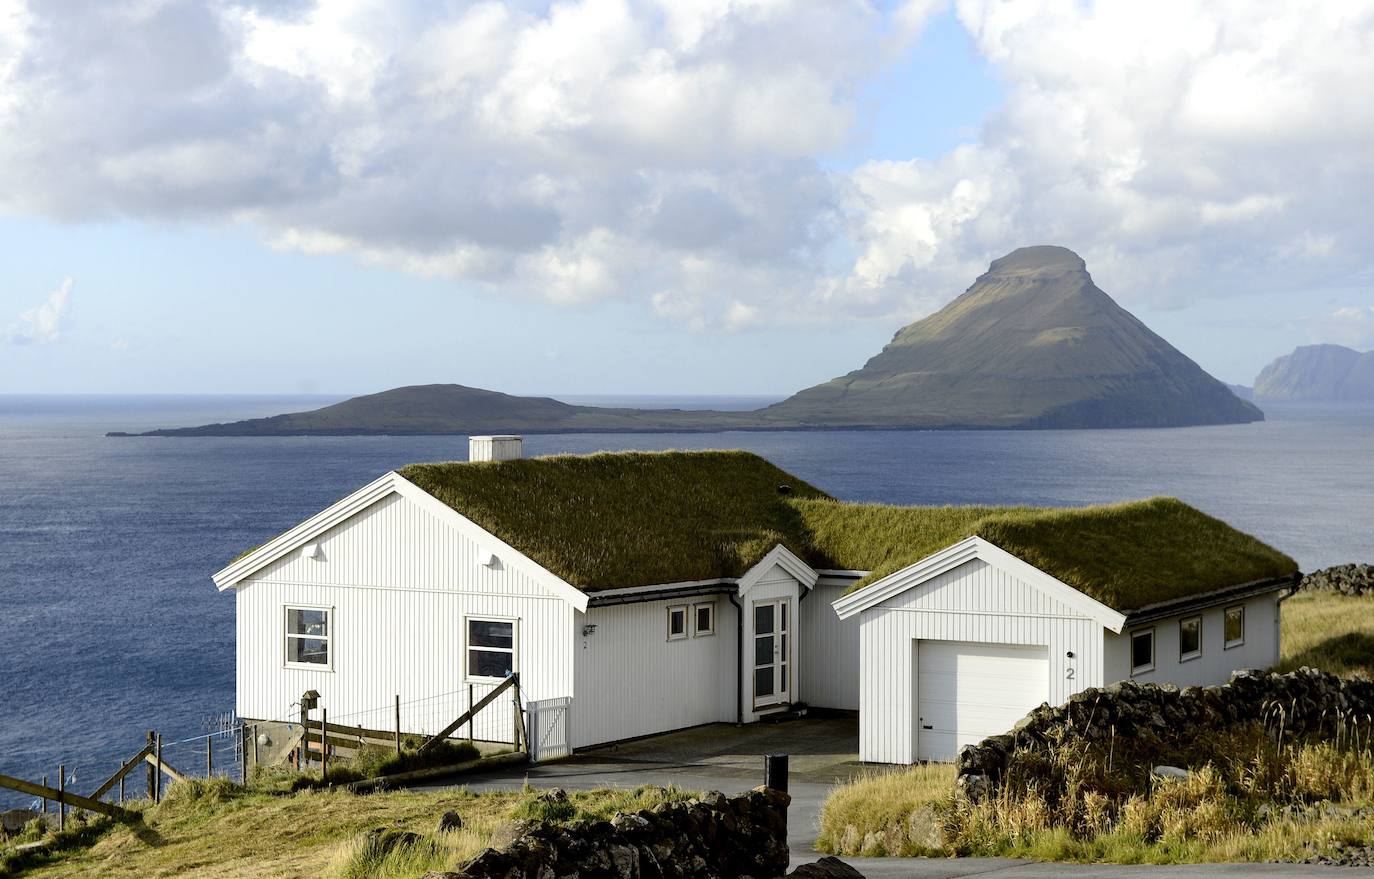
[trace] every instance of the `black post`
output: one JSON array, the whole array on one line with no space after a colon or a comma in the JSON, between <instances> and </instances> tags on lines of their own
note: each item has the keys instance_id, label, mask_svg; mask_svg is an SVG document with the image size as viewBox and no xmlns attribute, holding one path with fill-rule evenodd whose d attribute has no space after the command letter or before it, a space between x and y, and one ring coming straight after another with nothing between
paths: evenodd
<instances>
[{"instance_id":1,"label":"black post","mask_svg":"<svg viewBox=\"0 0 1374 879\"><path fill-rule=\"evenodd\" d=\"M768 788L786 792L788 788L788 764L789 758L787 754L769 754L764 756L764 786Z\"/></svg>"}]
</instances>

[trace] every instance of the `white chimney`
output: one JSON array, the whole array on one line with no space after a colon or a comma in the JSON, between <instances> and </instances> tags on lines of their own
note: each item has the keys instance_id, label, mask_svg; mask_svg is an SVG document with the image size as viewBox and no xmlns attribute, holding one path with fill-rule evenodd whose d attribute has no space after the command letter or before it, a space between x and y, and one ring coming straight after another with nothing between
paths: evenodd
<instances>
[{"instance_id":1,"label":"white chimney","mask_svg":"<svg viewBox=\"0 0 1374 879\"><path fill-rule=\"evenodd\" d=\"M486 436L469 436L469 461L500 461L522 458L522 437L517 435L488 435Z\"/></svg>"}]
</instances>

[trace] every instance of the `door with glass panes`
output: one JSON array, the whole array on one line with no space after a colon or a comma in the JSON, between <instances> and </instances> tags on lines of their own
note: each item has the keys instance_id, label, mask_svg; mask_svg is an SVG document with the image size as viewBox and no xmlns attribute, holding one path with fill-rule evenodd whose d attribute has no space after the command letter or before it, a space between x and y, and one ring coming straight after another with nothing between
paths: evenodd
<instances>
[{"instance_id":1,"label":"door with glass panes","mask_svg":"<svg viewBox=\"0 0 1374 879\"><path fill-rule=\"evenodd\" d=\"M784 598L753 602L753 706L757 708L791 702L790 691L792 685L791 652L792 645L790 599Z\"/></svg>"}]
</instances>

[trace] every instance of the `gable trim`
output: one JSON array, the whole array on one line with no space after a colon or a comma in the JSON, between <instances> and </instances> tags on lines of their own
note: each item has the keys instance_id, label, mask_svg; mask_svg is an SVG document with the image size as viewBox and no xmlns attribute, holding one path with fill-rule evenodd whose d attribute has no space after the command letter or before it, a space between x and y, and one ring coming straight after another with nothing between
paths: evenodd
<instances>
[{"instance_id":1,"label":"gable trim","mask_svg":"<svg viewBox=\"0 0 1374 879\"><path fill-rule=\"evenodd\" d=\"M994 566L1039 589L1079 613L1118 633L1125 624L1126 616L976 535L958 542L833 602L832 606L840 619L846 619L923 584L936 577L975 559Z\"/></svg>"},{"instance_id":2,"label":"gable trim","mask_svg":"<svg viewBox=\"0 0 1374 879\"><path fill-rule=\"evenodd\" d=\"M741 576L738 581L738 594L744 595L762 580L765 575L775 567L780 567L789 575L801 582L806 589L812 589L819 579L819 573L808 565L783 545L779 543L759 561Z\"/></svg>"},{"instance_id":3,"label":"gable trim","mask_svg":"<svg viewBox=\"0 0 1374 879\"><path fill-rule=\"evenodd\" d=\"M539 584L580 611L585 611L588 599L587 595L407 480L395 471L391 471L292 528L214 574L212 580L220 591L236 587L254 574L387 497L399 495L415 503L428 512L456 527L460 532L489 548L500 557L527 568Z\"/></svg>"}]
</instances>

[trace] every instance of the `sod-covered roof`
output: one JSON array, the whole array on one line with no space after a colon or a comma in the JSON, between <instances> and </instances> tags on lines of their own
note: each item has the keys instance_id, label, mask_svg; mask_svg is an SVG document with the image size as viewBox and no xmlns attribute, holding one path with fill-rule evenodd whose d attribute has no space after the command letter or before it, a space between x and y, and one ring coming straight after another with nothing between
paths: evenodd
<instances>
[{"instance_id":1,"label":"sod-covered roof","mask_svg":"<svg viewBox=\"0 0 1374 879\"><path fill-rule=\"evenodd\" d=\"M1292 558L1172 497L1068 510L1019 507L908 507L840 502L751 452L634 452L522 459L500 462L416 464L403 468L400 475L584 591L741 576L779 542L814 567L870 571L857 588L975 534L1111 607L1123 612L1253 581L1286 576L1298 570Z\"/></svg>"}]
</instances>

